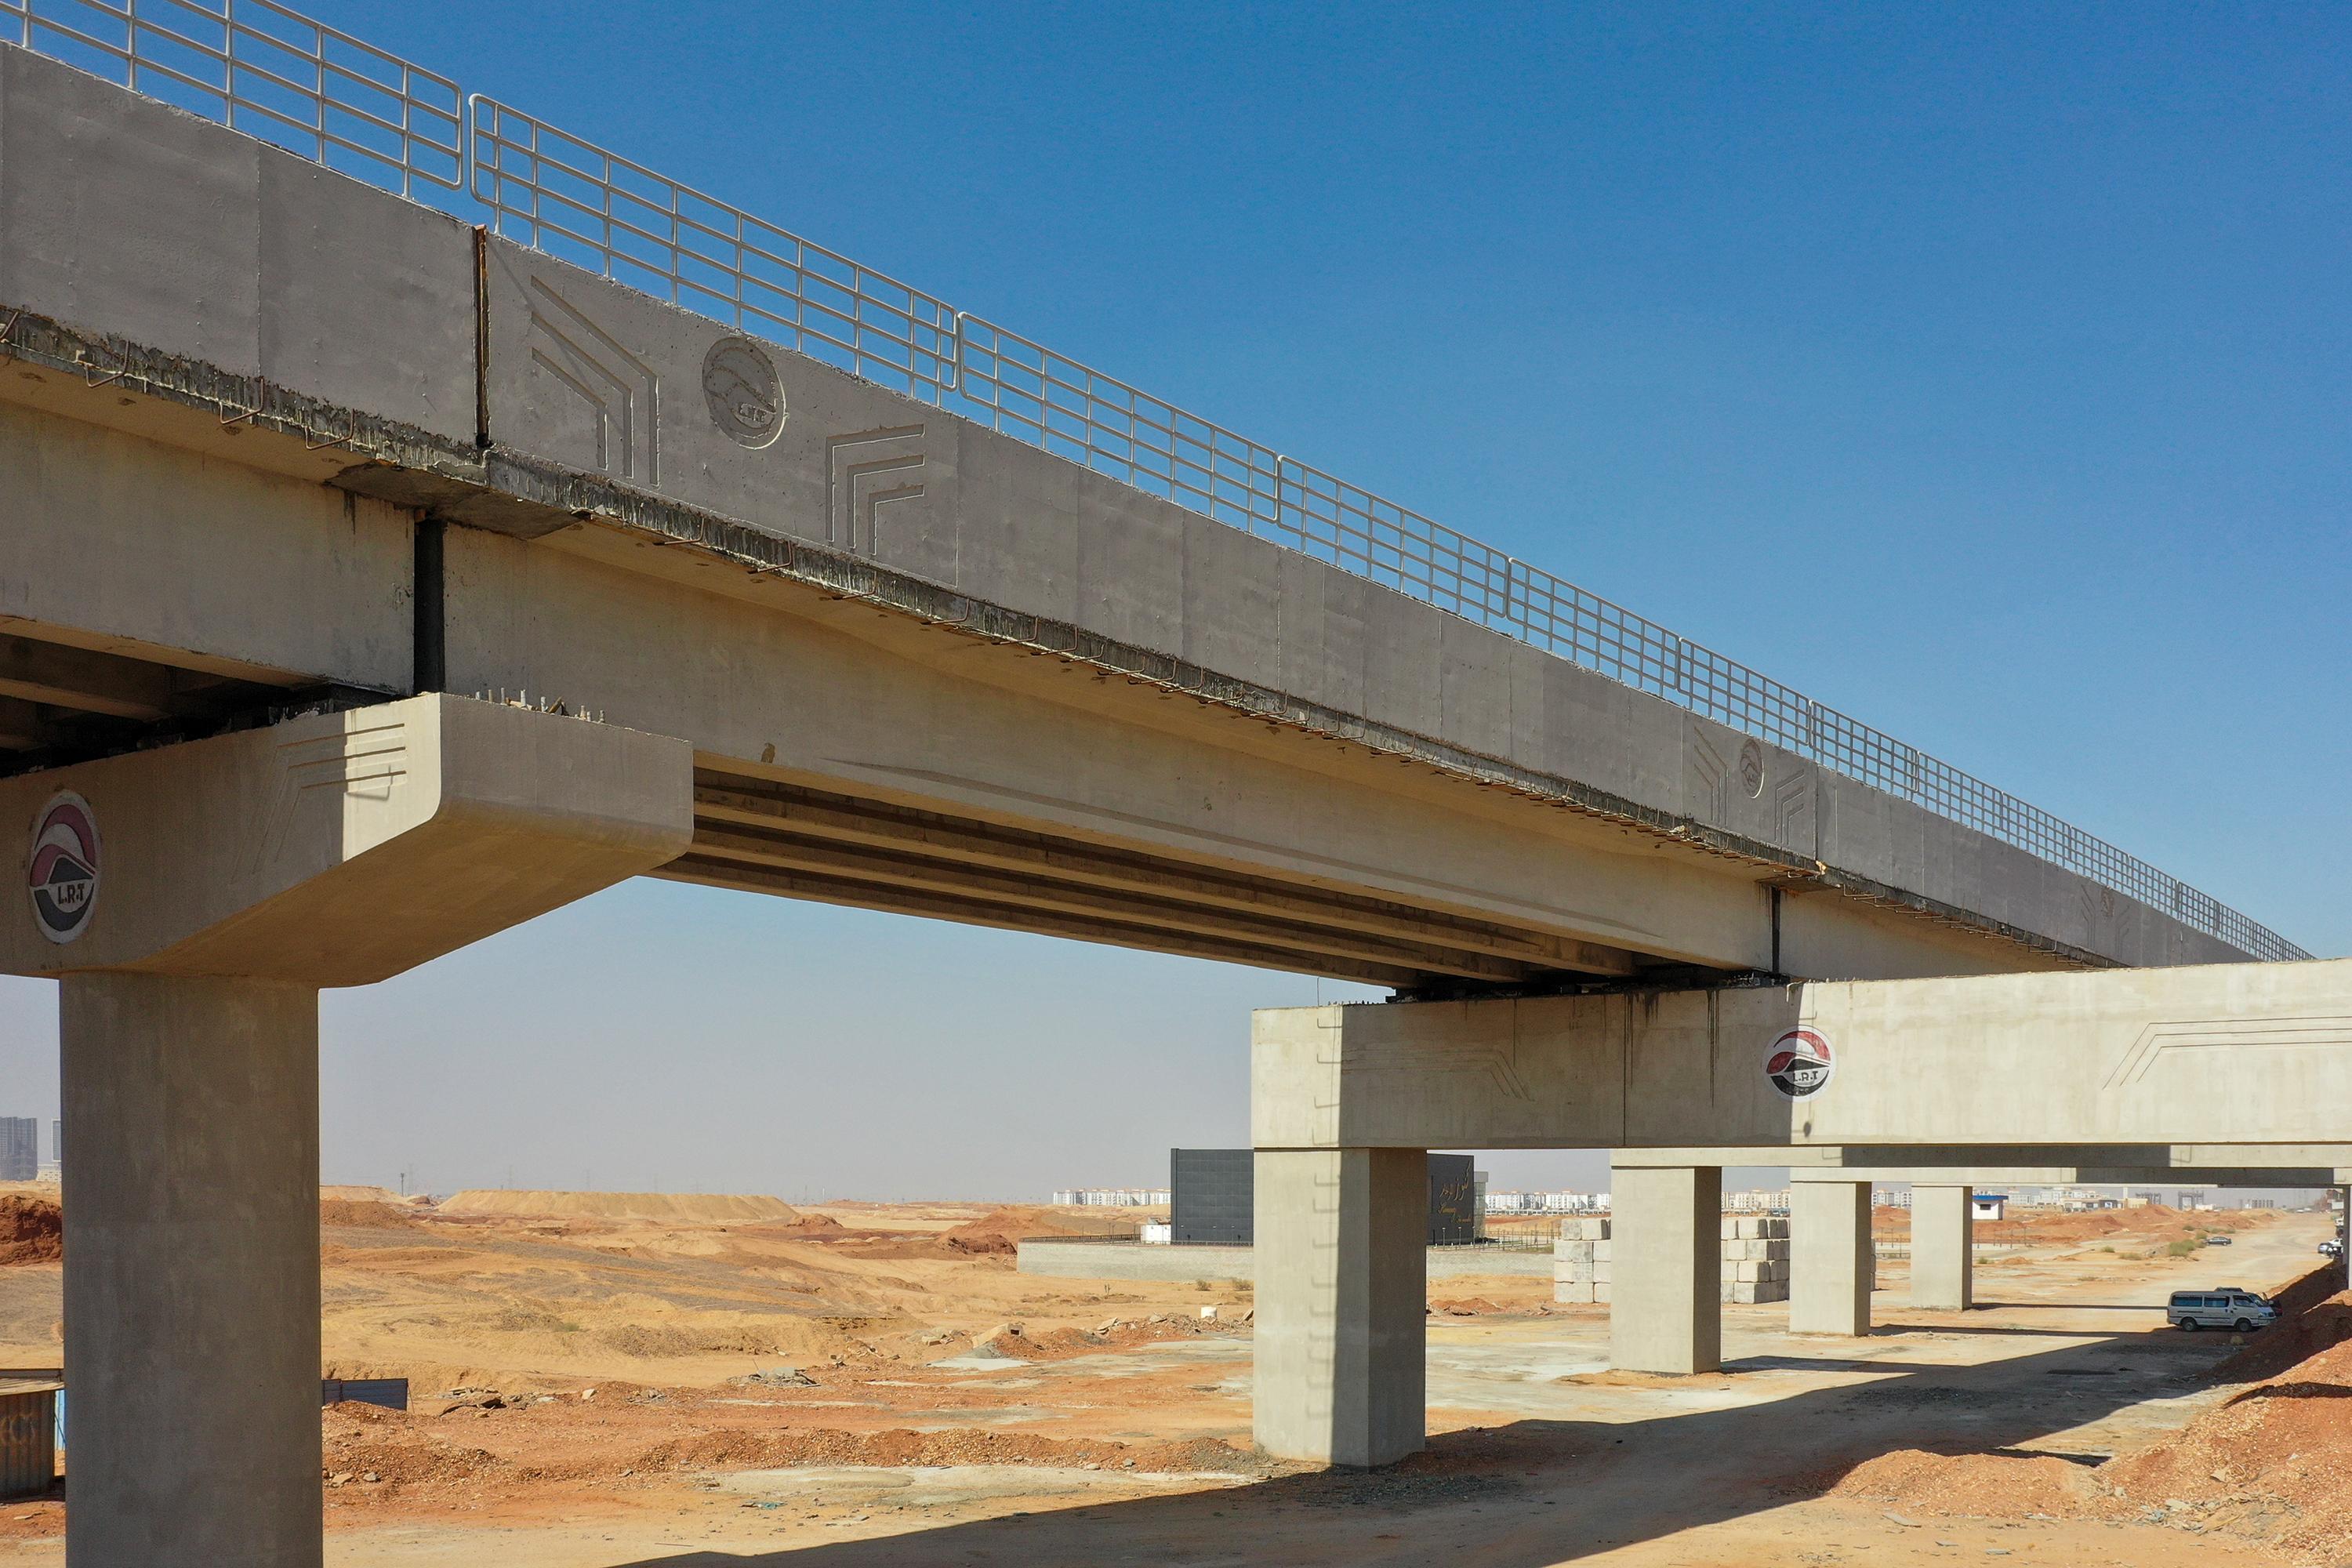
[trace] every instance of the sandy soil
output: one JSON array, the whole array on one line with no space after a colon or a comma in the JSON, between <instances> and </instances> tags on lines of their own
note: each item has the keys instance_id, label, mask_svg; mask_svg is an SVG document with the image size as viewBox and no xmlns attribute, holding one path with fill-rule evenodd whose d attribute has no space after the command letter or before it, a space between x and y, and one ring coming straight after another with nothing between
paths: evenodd
<instances>
[{"instance_id":1,"label":"sandy soil","mask_svg":"<svg viewBox=\"0 0 2352 1568\"><path fill-rule=\"evenodd\" d=\"M2088 1508L2085 1478L2110 1464L2161 1467L2175 1489L2206 1425L2284 1404L2209 1375L2238 1346L2161 1329L2162 1297L2179 1286L2244 1283L2266 1289L2305 1271L2327 1222L2320 1215L2248 1216L2230 1249L2167 1255L2187 1217L2152 1210L2119 1229L2054 1224L2026 1250L1979 1265L1978 1312L1909 1313L1898 1265L1881 1282L1879 1333L1860 1342L1790 1337L1782 1307L1727 1308L1725 1373L1681 1380L1608 1374L1606 1309L1552 1307L1547 1280L1504 1277L1439 1281L1430 1331L1430 1452L1379 1475L1316 1474L1250 1453L1247 1289L1024 1279L985 1237L1098 1226L1100 1215L962 1205L822 1205L781 1224L426 1211L355 1194L324 1203L326 1352L334 1374L410 1376L417 1396L405 1415L345 1405L322 1414L331 1562L343 1568L497 1561L505 1568L791 1562L818 1568L914 1563L1408 1563L1685 1565L1948 1563L1996 1554L2028 1563L2140 1565L2335 1563L2352 1557L2352 1533L2324 1543L2325 1510L2206 1510ZM58 1263L0 1267L0 1363L55 1363ZM63 1502L0 1506L0 1563L60 1563ZM2352 1434L2296 1428L2311 1488L2338 1474L2311 1455L2352 1455ZM2308 1361L2234 1369L2284 1387L2313 1381ZM2319 1321L2281 1351L2348 1357ZM1938 1470L1948 1464L2006 1466L1992 1486ZM2250 1472L2225 1484L2250 1497L2280 1479Z\"/></svg>"}]
</instances>

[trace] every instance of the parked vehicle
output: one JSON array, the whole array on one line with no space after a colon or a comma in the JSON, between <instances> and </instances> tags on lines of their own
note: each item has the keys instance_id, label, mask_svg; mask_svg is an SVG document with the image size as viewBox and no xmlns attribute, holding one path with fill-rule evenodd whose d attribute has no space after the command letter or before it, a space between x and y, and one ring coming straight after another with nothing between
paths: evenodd
<instances>
[{"instance_id":1,"label":"parked vehicle","mask_svg":"<svg viewBox=\"0 0 2352 1568\"><path fill-rule=\"evenodd\" d=\"M2320 1256L2332 1258L2338 1258L2342 1256L2342 1247L2340 1241L2330 1239L2320 1242L2317 1249Z\"/></svg>"},{"instance_id":2,"label":"parked vehicle","mask_svg":"<svg viewBox=\"0 0 2352 1568\"><path fill-rule=\"evenodd\" d=\"M2216 1327L2245 1334L2273 1324L2278 1316L2275 1307L2263 1297L2241 1288L2225 1287L2204 1290L2175 1291L2168 1302L2168 1321L2172 1326L2189 1331Z\"/></svg>"},{"instance_id":3,"label":"parked vehicle","mask_svg":"<svg viewBox=\"0 0 2352 1568\"><path fill-rule=\"evenodd\" d=\"M2214 1235L2204 1237L2204 1245L2210 1247L2224 1247L2232 1245L2232 1238L2226 1236Z\"/></svg>"}]
</instances>

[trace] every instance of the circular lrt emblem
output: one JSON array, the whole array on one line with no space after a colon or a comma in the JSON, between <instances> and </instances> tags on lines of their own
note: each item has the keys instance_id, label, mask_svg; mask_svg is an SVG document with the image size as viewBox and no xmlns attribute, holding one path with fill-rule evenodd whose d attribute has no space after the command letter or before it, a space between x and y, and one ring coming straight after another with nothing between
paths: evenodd
<instances>
[{"instance_id":1,"label":"circular lrt emblem","mask_svg":"<svg viewBox=\"0 0 2352 1568\"><path fill-rule=\"evenodd\" d=\"M1765 782L1765 759L1759 744L1752 738L1743 742L1738 757L1738 769L1741 783L1750 799L1759 797Z\"/></svg>"},{"instance_id":2,"label":"circular lrt emblem","mask_svg":"<svg viewBox=\"0 0 2352 1568\"><path fill-rule=\"evenodd\" d=\"M1835 1062L1831 1045L1814 1030L1801 1028L1786 1032L1773 1042L1767 1054L1765 1071L1769 1080L1781 1094L1792 1100L1811 1097L1827 1087L1835 1074Z\"/></svg>"},{"instance_id":3,"label":"circular lrt emblem","mask_svg":"<svg viewBox=\"0 0 2352 1568\"><path fill-rule=\"evenodd\" d=\"M777 440L785 418L785 402L778 374L768 355L746 338L725 338L715 343L705 357L702 382L708 405L716 425L731 439L749 449L763 448Z\"/></svg>"},{"instance_id":4,"label":"circular lrt emblem","mask_svg":"<svg viewBox=\"0 0 2352 1568\"><path fill-rule=\"evenodd\" d=\"M79 938L90 921L100 885L101 851L93 812L85 799L70 791L58 793L49 800L35 821L27 879L37 925L51 942L62 944Z\"/></svg>"}]
</instances>

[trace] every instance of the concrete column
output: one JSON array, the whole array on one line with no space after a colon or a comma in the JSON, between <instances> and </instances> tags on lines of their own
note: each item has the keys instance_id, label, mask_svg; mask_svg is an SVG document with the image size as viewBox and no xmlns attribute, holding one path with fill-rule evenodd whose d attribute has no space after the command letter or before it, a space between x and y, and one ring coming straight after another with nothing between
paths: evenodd
<instances>
[{"instance_id":1,"label":"concrete column","mask_svg":"<svg viewBox=\"0 0 2352 1568\"><path fill-rule=\"evenodd\" d=\"M1791 1332L1861 1336L1870 1333L1875 1260L1871 1231L1872 1185L1868 1183L1799 1182L1790 1186L1791 1277L1790 1326Z\"/></svg>"},{"instance_id":2,"label":"concrete column","mask_svg":"<svg viewBox=\"0 0 2352 1568\"><path fill-rule=\"evenodd\" d=\"M1346 1466L1389 1464L1425 1446L1424 1317L1428 1186L1426 1152L1420 1150L1342 1148L1321 1150L1257 1150L1255 1159L1255 1258L1254 1432L1258 1445L1277 1458Z\"/></svg>"},{"instance_id":3,"label":"concrete column","mask_svg":"<svg viewBox=\"0 0 2352 1568\"><path fill-rule=\"evenodd\" d=\"M69 1568L315 1568L322 1563L318 1388L320 1373L317 992L292 984L156 975L68 974L59 985L64 1118L76 1131L64 1282L67 1383L71 1403Z\"/></svg>"},{"instance_id":4,"label":"concrete column","mask_svg":"<svg viewBox=\"0 0 2352 1568\"><path fill-rule=\"evenodd\" d=\"M1914 1185L1912 1189L1910 1262L1912 1306L1924 1310L1965 1310L1972 1307L1972 1187L1962 1185Z\"/></svg>"},{"instance_id":5,"label":"concrete column","mask_svg":"<svg viewBox=\"0 0 2352 1568\"><path fill-rule=\"evenodd\" d=\"M1617 1167L1612 1173L1611 1364L1622 1370L1685 1374L1720 1368L1721 1174L1719 1167Z\"/></svg>"}]
</instances>

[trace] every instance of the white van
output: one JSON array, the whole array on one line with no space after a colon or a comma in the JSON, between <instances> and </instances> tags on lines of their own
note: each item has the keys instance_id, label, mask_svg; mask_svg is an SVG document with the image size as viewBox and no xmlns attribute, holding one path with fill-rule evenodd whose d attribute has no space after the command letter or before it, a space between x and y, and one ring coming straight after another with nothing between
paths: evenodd
<instances>
[{"instance_id":1,"label":"white van","mask_svg":"<svg viewBox=\"0 0 2352 1568\"><path fill-rule=\"evenodd\" d=\"M2226 1287L2208 1290L2175 1291L2168 1302L2168 1320L2172 1326L2192 1331L2206 1328L2224 1329L2244 1333L2273 1324L2277 1319L2276 1308L2262 1297L2242 1289Z\"/></svg>"}]
</instances>

